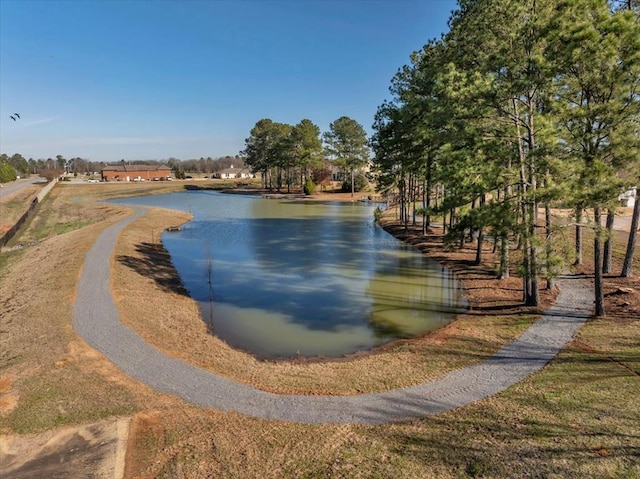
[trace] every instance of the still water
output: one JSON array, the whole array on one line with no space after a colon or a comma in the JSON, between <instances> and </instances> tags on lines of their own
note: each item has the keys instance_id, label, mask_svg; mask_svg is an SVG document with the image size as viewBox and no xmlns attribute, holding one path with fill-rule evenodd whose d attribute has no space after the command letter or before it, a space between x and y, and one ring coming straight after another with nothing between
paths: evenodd
<instances>
[{"instance_id":1,"label":"still water","mask_svg":"<svg viewBox=\"0 0 640 479\"><path fill-rule=\"evenodd\" d=\"M424 257L416 250L398 241L373 223L373 206L357 203L318 203L263 198L206 191L191 191L182 193L117 200L118 203L158 206L191 212L196 217L179 232L164 232L162 239L187 290L200 306L202 316L216 335L232 346L249 352L260 358L278 358L296 356L335 356L371 348L394 339L409 337L440 327L449 322L461 307L461 291L456 280L450 272Z\"/></svg>"}]
</instances>

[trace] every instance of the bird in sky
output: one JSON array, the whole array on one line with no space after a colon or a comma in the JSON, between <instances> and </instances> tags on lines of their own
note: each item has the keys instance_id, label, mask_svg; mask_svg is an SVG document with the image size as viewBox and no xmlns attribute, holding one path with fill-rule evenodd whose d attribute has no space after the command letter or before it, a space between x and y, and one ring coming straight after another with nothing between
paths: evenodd
<instances>
[{"instance_id":1,"label":"bird in sky","mask_svg":"<svg viewBox=\"0 0 640 479\"><path fill-rule=\"evenodd\" d=\"M10 117L15 123L16 119L20 119L20 117L19 113L15 113L12 115L10 115Z\"/></svg>"}]
</instances>

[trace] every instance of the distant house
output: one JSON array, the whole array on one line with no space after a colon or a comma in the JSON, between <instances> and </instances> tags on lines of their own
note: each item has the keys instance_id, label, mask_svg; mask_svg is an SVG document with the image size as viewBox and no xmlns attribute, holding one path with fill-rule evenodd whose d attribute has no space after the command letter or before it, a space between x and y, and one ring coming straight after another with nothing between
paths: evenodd
<instances>
[{"instance_id":1,"label":"distant house","mask_svg":"<svg viewBox=\"0 0 640 479\"><path fill-rule=\"evenodd\" d=\"M351 177L350 171L347 170L342 167L337 165L332 161L329 164L329 168L331 172L332 181L348 181ZM365 164L356 170L356 173L361 173L366 174L370 173L372 166L372 162L368 160Z\"/></svg>"},{"instance_id":2,"label":"distant house","mask_svg":"<svg viewBox=\"0 0 640 479\"><path fill-rule=\"evenodd\" d=\"M102 181L140 181L165 180L171 177L171 170L168 166L164 165L157 166L153 165L120 165L116 166L107 166L101 170Z\"/></svg>"},{"instance_id":3,"label":"distant house","mask_svg":"<svg viewBox=\"0 0 640 479\"><path fill-rule=\"evenodd\" d=\"M229 168L225 169L218 172L213 175L215 178L224 179L241 179L254 178L254 175L247 169L234 168L233 165Z\"/></svg>"},{"instance_id":4,"label":"distant house","mask_svg":"<svg viewBox=\"0 0 640 479\"><path fill-rule=\"evenodd\" d=\"M618 199L623 207L634 207L638 194L638 188L633 188L629 190L618 196Z\"/></svg>"}]
</instances>

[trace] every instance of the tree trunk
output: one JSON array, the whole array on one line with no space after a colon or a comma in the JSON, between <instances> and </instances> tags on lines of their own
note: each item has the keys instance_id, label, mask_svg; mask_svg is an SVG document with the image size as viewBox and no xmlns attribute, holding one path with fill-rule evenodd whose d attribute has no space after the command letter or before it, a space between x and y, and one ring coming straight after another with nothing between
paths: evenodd
<instances>
[{"instance_id":1,"label":"tree trunk","mask_svg":"<svg viewBox=\"0 0 640 479\"><path fill-rule=\"evenodd\" d=\"M354 168L351 168L351 197L355 196L354 195L355 187L354 172Z\"/></svg>"},{"instance_id":2,"label":"tree trunk","mask_svg":"<svg viewBox=\"0 0 640 479\"><path fill-rule=\"evenodd\" d=\"M277 189L278 193L280 193L282 188L283 183L282 174L282 169L279 165L277 168Z\"/></svg>"},{"instance_id":3,"label":"tree trunk","mask_svg":"<svg viewBox=\"0 0 640 479\"><path fill-rule=\"evenodd\" d=\"M607 213L606 222L606 237L604 245L603 267L602 271L605 275L611 273L612 269L612 259L613 237L613 228L615 213L613 209L608 209Z\"/></svg>"},{"instance_id":4,"label":"tree trunk","mask_svg":"<svg viewBox=\"0 0 640 479\"><path fill-rule=\"evenodd\" d=\"M477 243L476 255L475 262L476 265L480 265L482 262L482 248L484 239L483 235L483 231L481 227L478 232Z\"/></svg>"},{"instance_id":5,"label":"tree trunk","mask_svg":"<svg viewBox=\"0 0 640 479\"><path fill-rule=\"evenodd\" d=\"M403 175L400 181L399 185L400 203L400 220L404 227L405 231L406 231L408 227L408 223L406 215L406 181Z\"/></svg>"},{"instance_id":6,"label":"tree trunk","mask_svg":"<svg viewBox=\"0 0 640 479\"><path fill-rule=\"evenodd\" d=\"M529 236L530 230L527 224L528 216L526 196L527 192L526 159L521 131L520 116L518 112L518 98L513 99L514 122L516 130L516 138L518 150L519 162L519 178L520 184L519 199L523 225L521 236L518 239L518 246L522 246L523 252L523 268L524 272L523 279L523 301L528 305L530 301L532 289L532 273L530 259L530 238Z\"/></svg>"},{"instance_id":7,"label":"tree trunk","mask_svg":"<svg viewBox=\"0 0 640 479\"><path fill-rule=\"evenodd\" d=\"M552 241L553 237L551 221L551 215L549 203L545 203L545 217L546 239L546 256L547 290L550 290L554 288L555 278L555 271L552 270L551 266L553 250Z\"/></svg>"},{"instance_id":8,"label":"tree trunk","mask_svg":"<svg viewBox=\"0 0 640 479\"><path fill-rule=\"evenodd\" d=\"M594 278L595 300L595 316L600 317L605 316L603 286L602 261L601 228L601 212L599 206L594 209L595 222L594 249Z\"/></svg>"},{"instance_id":9,"label":"tree trunk","mask_svg":"<svg viewBox=\"0 0 640 479\"><path fill-rule=\"evenodd\" d=\"M573 265L583 265L582 244L582 214L583 210L582 206L577 206L575 212L576 225L575 228L575 251L576 257Z\"/></svg>"},{"instance_id":10,"label":"tree trunk","mask_svg":"<svg viewBox=\"0 0 640 479\"><path fill-rule=\"evenodd\" d=\"M416 226L417 224L416 196L416 179L412 173L410 176L410 203L412 210L412 226Z\"/></svg>"},{"instance_id":11,"label":"tree trunk","mask_svg":"<svg viewBox=\"0 0 640 479\"><path fill-rule=\"evenodd\" d=\"M482 262L482 249L484 238L483 224L478 225L477 246L475 264L479 266ZM479 200L479 208L481 208L485 205L486 199L486 195L482 194Z\"/></svg>"},{"instance_id":12,"label":"tree trunk","mask_svg":"<svg viewBox=\"0 0 640 479\"><path fill-rule=\"evenodd\" d=\"M508 234L505 230L501 237L501 242L500 265L500 270L499 279L509 279L509 243Z\"/></svg>"},{"instance_id":13,"label":"tree trunk","mask_svg":"<svg viewBox=\"0 0 640 479\"><path fill-rule=\"evenodd\" d=\"M445 192L444 186L442 186L441 195L441 203L440 201L442 208L442 222L443 234L447 234L447 213L445 209L444 210Z\"/></svg>"},{"instance_id":14,"label":"tree trunk","mask_svg":"<svg viewBox=\"0 0 640 479\"><path fill-rule=\"evenodd\" d=\"M638 230L640 226L640 199L639 195L640 191L640 184L636 193L635 201L630 230L625 257L621 274L622 277L631 277L633 273L633 258L635 250L636 241L638 236Z\"/></svg>"},{"instance_id":15,"label":"tree trunk","mask_svg":"<svg viewBox=\"0 0 640 479\"><path fill-rule=\"evenodd\" d=\"M431 205L431 198L430 193L432 189L431 172L431 162L432 161L428 160L427 167L427 172L425 181L423 194L424 196L424 204L425 210L423 233L425 234L430 226L431 218L430 214L426 212L430 211Z\"/></svg>"},{"instance_id":16,"label":"tree trunk","mask_svg":"<svg viewBox=\"0 0 640 479\"><path fill-rule=\"evenodd\" d=\"M423 221L423 234L426 234L430 225L430 216L428 213L430 206L430 181L428 177L423 186L423 206L424 210Z\"/></svg>"}]
</instances>

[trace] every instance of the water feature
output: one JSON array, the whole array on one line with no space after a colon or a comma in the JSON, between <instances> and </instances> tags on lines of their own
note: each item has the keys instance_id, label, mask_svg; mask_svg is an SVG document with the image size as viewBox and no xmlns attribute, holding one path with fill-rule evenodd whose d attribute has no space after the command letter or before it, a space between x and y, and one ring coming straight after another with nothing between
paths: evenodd
<instances>
[{"instance_id":1,"label":"water feature","mask_svg":"<svg viewBox=\"0 0 640 479\"><path fill-rule=\"evenodd\" d=\"M178 232L164 232L163 242L190 295L199 303L203 319L209 323L214 333L232 346L252 353L261 358L322 355L335 356L371 348L397 338L409 337L438 328L450 321L461 306L459 285L451 273L388 234L373 222L373 206L359 203L318 203L290 200L270 199L200 190L181 193L115 200L119 203L155 206L190 211L196 217Z\"/></svg>"}]
</instances>

